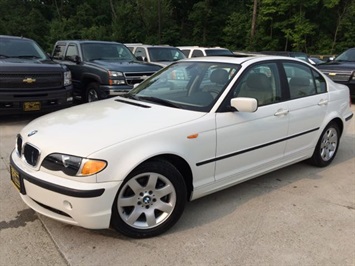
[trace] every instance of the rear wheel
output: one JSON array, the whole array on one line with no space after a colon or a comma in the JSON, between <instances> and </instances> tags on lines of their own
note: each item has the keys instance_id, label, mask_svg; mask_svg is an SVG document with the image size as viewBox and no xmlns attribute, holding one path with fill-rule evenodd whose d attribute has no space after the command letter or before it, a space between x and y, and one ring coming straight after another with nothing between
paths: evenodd
<instances>
[{"instance_id":1,"label":"rear wheel","mask_svg":"<svg viewBox=\"0 0 355 266\"><path fill-rule=\"evenodd\" d=\"M123 234L130 237L139 238L152 237L161 234L173 226L181 216L185 206L187 196L186 187L182 175L173 165L166 161L162 160L154 160L142 164L135 169L127 178L122 185L116 196L112 209L112 215L111 224L114 229Z\"/></svg>"},{"instance_id":2,"label":"rear wheel","mask_svg":"<svg viewBox=\"0 0 355 266\"><path fill-rule=\"evenodd\" d=\"M340 137L340 132L339 128L337 124L333 122L328 125L323 132L320 138L314 151L313 156L310 158L310 162L314 165L320 167L324 167L329 165L335 157L338 150L339 143Z\"/></svg>"}]
</instances>

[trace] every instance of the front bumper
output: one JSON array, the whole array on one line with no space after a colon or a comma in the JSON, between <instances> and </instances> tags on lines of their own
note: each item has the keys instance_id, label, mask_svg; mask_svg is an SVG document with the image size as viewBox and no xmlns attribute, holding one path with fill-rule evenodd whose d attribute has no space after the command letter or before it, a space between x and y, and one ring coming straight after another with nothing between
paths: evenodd
<instances>
[{"instance_id":1,"label":"front bumper","mask_svg":"<svg viewBox=\"0 0 355 266\"><path fill-rule=\"evenodd\" d=\"M10 165L14 172L19 173L20 195L23 201L31 208L37 212L56 220L66 223L92 229L101 229L110 228L111 210L113 202L121 182L91 183L86 183L65 179L39 171L31 170L21 158L20 159L14 150L10 157Z\"/></svg>"},{"instance_id":2,"label":"front bumper","mask_svg":"<svg viewBox=\"0 0 355 266\"><path fill-rule=\"evenodd\" d=\"M105 96L105 98L121 95L125 94L130 91L133 87L134 86L124 85L114 86L104 85L100 85L100 90L104 92Z\"/></svg>"},{"instance_id":3,"label":"front bumper","mask_svg":"<svg viewBox=\"0 0 355 266\"><path fill-rule=\"evenodd\" d=\"M0 91L0 115L14 114L33 113L44 113L54 111L72 106L73 104L73 89L72 85L55 90L45 90L29 92L23 91L19 92L5 91Z\"/></svg>"}]
</instances>

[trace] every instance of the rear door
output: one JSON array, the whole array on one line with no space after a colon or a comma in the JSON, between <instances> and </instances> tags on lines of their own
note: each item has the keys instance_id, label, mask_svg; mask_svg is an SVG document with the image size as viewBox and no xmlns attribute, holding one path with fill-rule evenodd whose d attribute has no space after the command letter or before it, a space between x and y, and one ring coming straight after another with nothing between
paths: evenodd
<instances>
[{"instance_id":1,"label":"rear door","mask_svg":"<svg viewBox=\"0 0 355 266\"><path fill-rule=\"evenodd\" d=\"M285 86L285 90L288 94L289 99L287 103L288 114L289 120L288 139L285 151L285 159L288 160L300 159L312 153L317 139L320 134L320 128L327 111L328 101L328 94L326 90L326 83L323 77L311 67L305 64L294 62L286 61L282 63L283 70L284 69L287 81L283 83Z\"/></svg>"}]
</instances>

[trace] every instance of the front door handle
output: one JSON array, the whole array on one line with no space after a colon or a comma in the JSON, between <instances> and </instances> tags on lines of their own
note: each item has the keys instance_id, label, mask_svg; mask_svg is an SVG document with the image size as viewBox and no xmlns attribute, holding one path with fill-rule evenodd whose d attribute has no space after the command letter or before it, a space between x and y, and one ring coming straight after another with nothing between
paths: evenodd
<instances>
[{"instance_id":1,"label":"front door handle","mask_svg":"<svg viewBox=\"0 0 355 266\"><path fill-rule=\"evenodd\" d=\"M284 116L288 114L289 112L289 110L285 109L279 109L279 111L278 109L274 115L275 116Z\"/></svg>"}]
</instances>

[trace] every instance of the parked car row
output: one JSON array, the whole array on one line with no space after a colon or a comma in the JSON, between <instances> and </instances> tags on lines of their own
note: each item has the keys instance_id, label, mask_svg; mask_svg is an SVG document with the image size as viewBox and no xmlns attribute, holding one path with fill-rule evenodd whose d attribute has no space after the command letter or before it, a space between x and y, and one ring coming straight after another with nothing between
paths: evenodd
<instances>
[{"instance_id":1,"label":"parked car row","mask_svg":"<svg viewBox=\"0 0 355 266\"><path fill-rule=\"evenodd\" d=\"M0 72L1 76L0 89L0 115L27 112L46 112L70 106L75 102L90 102L127 93L135 86L162 68L181 59L208 56L221 56L238 57L262 55L279 55L298 58L315 65L336 82L347 85L351 92L352 98L355 98L355 77L354 54L355 48L350 49L330 63L315 63L305 53L291 52L275 52L267 51L249 54L233 52L222 47L181 46L177 47L166 45L150 45L139 43L129 43L123 44L115 42L80 40L61 40L56 42L50 56L45 53L34 40L26 38L0 35Z\"/></svg>"}]
</instances>

